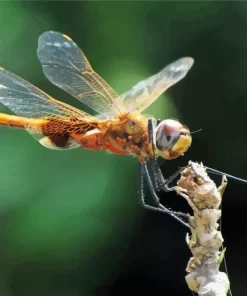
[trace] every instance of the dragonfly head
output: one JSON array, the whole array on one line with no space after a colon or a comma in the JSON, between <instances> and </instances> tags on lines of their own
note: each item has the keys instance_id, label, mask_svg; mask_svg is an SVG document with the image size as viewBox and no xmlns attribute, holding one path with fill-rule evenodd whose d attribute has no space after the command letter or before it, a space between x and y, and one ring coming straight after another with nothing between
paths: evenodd
<instances>
[{"instance_id":1,"label":"dragonfly head","mask_svg":"<svg viewBox=\"0 0 247 296\"><path fill-rule=\"evenodd\" d=\"M182 155L191 146L192 138L189 129L176 120L167 119L160 122L156 128L155 131L157 154L162 157L169 160L174 159Z\"/></svg>"}]
</instances>

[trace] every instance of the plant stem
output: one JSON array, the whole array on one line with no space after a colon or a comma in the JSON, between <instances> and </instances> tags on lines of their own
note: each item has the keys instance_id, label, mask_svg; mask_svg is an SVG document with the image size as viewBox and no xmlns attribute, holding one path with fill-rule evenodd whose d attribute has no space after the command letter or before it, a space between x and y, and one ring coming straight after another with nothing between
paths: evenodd
<instances>
[{"instance_id":1,"label":"plant stem","mask_svg":"<svg viewBox=\"0 0 247 296\"><path fill-rule=\"evenodd\" d=\"M223 176L221 185L218 189L214 182L209 178L203 165L198 163L190 162L188 167L182 172L178 184L177 193L185 198L193 211L193 216L189 216L191 234L187 236L187 243L194 257L189 260L186 271L188 272L186 279L189 289L195 292L200 296L226 296L230 286L230 283L227 274L219 271L219 267L224 257L225 249L220 252L223 242L223 238L220 230L218 230L219 225L218 222L221 216L220 206L222 201L222 196L227 184L226 176Z\"/></svg>"}]
</instances>

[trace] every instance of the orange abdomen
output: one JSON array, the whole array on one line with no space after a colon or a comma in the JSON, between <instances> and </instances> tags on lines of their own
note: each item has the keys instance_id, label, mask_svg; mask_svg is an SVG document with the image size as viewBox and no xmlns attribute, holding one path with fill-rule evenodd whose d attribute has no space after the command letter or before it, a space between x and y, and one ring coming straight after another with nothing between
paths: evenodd
<instances>
[{"instance_id":1,"label":"orange abdomen","mask_svg":"<svg viewBox=\"0 0 247 296\"><path fill-rule=\"evenodd\" d=\"M25 118L20 117L12 115L11 115L0 113L0 125L8 127L19 128L24 129L27 124L27 119Z\"/></svg>"},{"instance_id":2,"label":"orange abdomen","mask_svg":"<svg viewBox=\"0 0 247 296\"><path fill-rule=\"evenodd\" d=\"M42 125L43 125L47 122L46 121L45 119L33 119L12 115L1 113L0 114L0 125L3 126L11 128L28 129L26 128L35 129L40 129Z\"/></svg>"}]
</instances>

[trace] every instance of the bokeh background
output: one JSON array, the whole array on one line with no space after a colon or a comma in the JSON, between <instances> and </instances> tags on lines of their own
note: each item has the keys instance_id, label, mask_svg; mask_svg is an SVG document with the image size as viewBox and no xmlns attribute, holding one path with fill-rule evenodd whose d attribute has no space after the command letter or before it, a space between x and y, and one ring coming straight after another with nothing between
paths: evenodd
<instances>
[{"instance_id":1,"label":"bokeh background","mask_svg":"<svg viewBox=\"0 0 247 296\"><path fill-rule=\"evenodd\" d=\"M190 253L185 242L186 229L171 218L161 214L148 212L140 207L137 200L137 162L134 158L80 150L54 151L43 148L25 132L1 128L0 163L0 294L6 296L56 295L63 296L144 295L191 295L184 280L186 266ZM120 93L124 91L140 80L154 74L167 64L182 56L191 56L195 58L195 64L186 78L171 89L148 109L147 113L159 118L177 117L193 130L203 129L194 135L192 146L185 156L161 165L165 176L169 176L180 166L186 165L188 160L201 161L208 166L247 179L246 131L247 127L247 2L185 2L147 2L143 1L113 2L1 1L0 18L0 64L41 88L56 98L79 107L78 102L48 82L44 76L36 55L37 41L40 34L48 30L60 31L72 37L83 50L96 71ZM227 250L226 255L233 295L242 295L246 292L247 240L246 216L247 208L247 185L230 180L223 201L223 233ZM177 210L189 211L185 201L174 194L162 194L161 199L164 204ZM219 184L220 177L212 176ZM2 106L0 112L6 111Z\"/></svg>"}]
</instances>

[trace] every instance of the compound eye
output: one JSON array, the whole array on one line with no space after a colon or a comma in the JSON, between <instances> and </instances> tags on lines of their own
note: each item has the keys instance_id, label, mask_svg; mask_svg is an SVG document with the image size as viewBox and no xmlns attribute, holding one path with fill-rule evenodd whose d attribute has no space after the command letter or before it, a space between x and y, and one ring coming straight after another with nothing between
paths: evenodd
<instances>
[{"instance_id":1,"label":"compound eye","mask_svg":"<svg viewBox=\"0 0 247 296\"><path fill-rule=\"evenodd\" d=\"M157 126L156 131L156 147L160 150L169 150L175 145L178 140L180 136L180 131L182 127L182 126L178 121L172 120L168 119L170 120L164 120Z\"/></svg>"}]
</instances>

